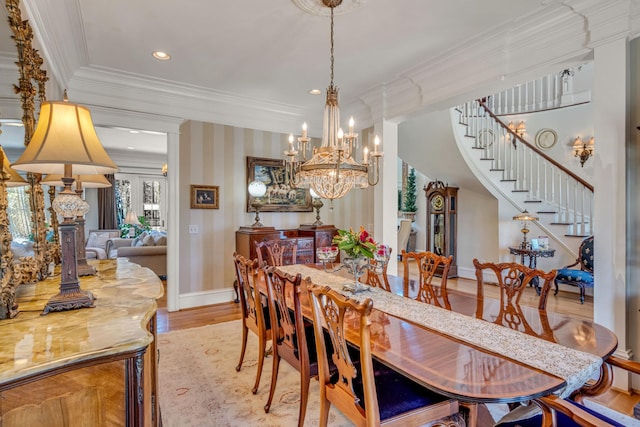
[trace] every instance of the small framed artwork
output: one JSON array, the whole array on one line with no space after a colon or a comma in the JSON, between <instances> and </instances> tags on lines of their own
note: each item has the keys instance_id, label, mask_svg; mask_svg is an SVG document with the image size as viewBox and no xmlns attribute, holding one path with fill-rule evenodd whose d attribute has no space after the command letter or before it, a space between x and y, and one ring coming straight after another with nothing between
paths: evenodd
<instances>
[{"instance_id":1,"label":"small framed artwork","mask_svg":"<svg viewBox=\"0 0 640 427\"><path fill-rule=\"evenodd\" d=\"M541 249L539 243L538 239L532 238L531 241L531 249L534 250L539 250Z\"/></svg>"},{"instance_id":2,"label":"small framed artwork","mask_svg":"<svg viewBox=\"0 0 640 427\"><path fill-rule=\"evenodd\" d=\"M197 185L191 185L190 198L190 207L193 209L219 209L219 186Z\"/></svg>"},{"instance_id":3,"label":"small framed artwork","mask_svg":"<svg viewBox=\"0 0 640 427\"><path fill-rule=\"evenodd\" d=\"M311 197L308 189L300 188L296 188L291 185L291 180L286 168L283 160L278 159L247 157L247 184L256 180L262 181L265 185L267 189L265 196L262 197L262 204L260 208L260 212L312 212ZM247 207L247 212L252 212L250 205L251 196L246 191Z\"/></svg>"}]
</instances>

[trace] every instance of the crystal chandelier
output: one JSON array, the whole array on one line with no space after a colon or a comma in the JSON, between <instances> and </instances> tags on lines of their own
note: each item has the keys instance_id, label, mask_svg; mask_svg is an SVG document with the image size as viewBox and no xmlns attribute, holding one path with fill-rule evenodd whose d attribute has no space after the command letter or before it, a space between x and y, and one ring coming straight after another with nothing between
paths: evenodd
<instances>
[{"instance_id":1,"label":"crystal chandelier","mask_svg":"<svg viewBox=\"0 0 640 427\"><path fill-rule=\"evenodd\" d=\"M376 185L379 179L379 162L383 154L380 150L380 139L376 136L374 142L374 149L370 154L367 146L363 147L363 160L361 164L354 159L355 151L358 147L358 134L354 132L354 121L352 117L349 121L348 133L344 133L340 126L338 98L338 90L334 85L334 8L341 4L343 0L322 0L323 4L331 9L331 30L330 83L327 90L323 121L323 130L322 143L320 147L314 147L312 157L307 160L307 154L310 149L310 139L307 134L307 125L303 123L302 136L297 138L298 145L294 148L294 137L290 134L289 141L289 149L285 151L287 171L291 179L291 184L295 187L311 188L322 198L331 200L343 197L353 188L363 188ZM301 160L297 159L300 152Z\"/></svg>"}]
</instances>

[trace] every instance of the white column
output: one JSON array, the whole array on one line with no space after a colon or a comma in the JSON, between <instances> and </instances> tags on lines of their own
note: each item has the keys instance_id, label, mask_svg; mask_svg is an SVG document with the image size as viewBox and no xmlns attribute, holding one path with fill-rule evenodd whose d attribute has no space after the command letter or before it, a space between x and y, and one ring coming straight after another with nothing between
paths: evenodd
<instances>
[{"instance_id":1,"label":"white column","mask_svg":"<svg viewBox=\"0 0 640 427\"><path fill-rule=\"evenodd\" d=\"M168 183L167 196L168 205L167 216L167 240L167 311L176 311L180 309L179 302L179 256L178 254L181 228L180 223L179 208L181 203L179 189L179 133L167 133L167 160L168 170L167 179Z\"/></svg>"},{"instance_id":2,"label":"white column","mask_svg":"<svg viewBox=\"0 0 640 427\"><path fill-rule=\"evenodd\" d=\"M384 154L380 168L381 175L380 182L376 185L374 193L374 235L377 240L390 245L393 249L387 273L395 275L397 271L397 256L399 249L397 245L397 190L398 168L397 164L398 150L398 124L383 120L382 122L377 122L374 127L374 133L381 136Z\"/></svg>"},{"instance_id":3,"label":"white column","mask_svg":"<svg viewBox=\"0 0 640 427\"><path fill-rule=\"evenodd\" d=\"M627 95L628 44L625 38L617 40L594 48L593 112L594 116L595 154L589 161L594 161L594 228L596 233L594 243L595 262L594 269L594 321L614 331L618 338L619 344L616 354L627 359L632 354L627 341L629 330L627 323L626 243L626 186L625 167L626 121L628 116ZM623 389L628 389L629 378L616 371L614 386Z\"/></svg>"}]
</instances>

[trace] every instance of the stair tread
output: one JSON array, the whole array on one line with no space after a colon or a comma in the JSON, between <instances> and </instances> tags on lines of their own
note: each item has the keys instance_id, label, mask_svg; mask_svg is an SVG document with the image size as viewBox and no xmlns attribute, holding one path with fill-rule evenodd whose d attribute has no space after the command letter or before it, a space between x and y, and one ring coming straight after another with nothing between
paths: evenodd
<instances>
[{"instance_id":1,"label":"stair tread","mask_svg":"<svg viewBox=\"0 0 640 427\"><path fill-rule=\"evenodd\" d=\"M529 190L521 189L515 189L510 191L514 192L529 192Z\"/></svg>"},{"instance_id":2,"label":"stair tread","mask_svg":"<svg viewBox=\"0 0 640 427\"><path fill-rule=\"evenodd\" d=\"M574 225L574 223L572 222L552 222L549 224L556 225ZM589 222L576 222L575 224L577 225L584 224L589 224Z\"/></svg>"},{"instance_id":3,"label":"stair tread","mask_svg":"<svg viewBox=\"0 0 640 427\"><path fill-rule=\"evenodd\" d=\"M514 179L501 179L500 182L515 182L518 180Z\"/></svg>"},{"instance_id":4,"label":"stair tread","mask_svg":"<svg viewBox=\"0 0 640 427\"><path fill-rule=\"evenodd\" d=\"M538 211L535 213L540 214L556 214L559 212L555 211Z\"/></svg>"},{"instance_id":5,"label":"stair tread","mask_svg":"<svg viewBox=\"0 0 640 427\"><path fill-rule=\"evenodd\" d=\"M591 235L589 234L564 234L565 237L576 237L583 238L588 237Z\"/></svg>"},{"instance_id":6,"label":"stair tread","mask_svg":"<svg viewBox=\"0 0 640 427\"><path fill-rule=\"evenodd\" d=\"M495 159L491 158L482 158L479 160L488 160L492 161Z\"/></svg>"},{"instance_id":7,"label":"stair tread","mask_svg":"<svg viewBox=\"0 0 640 427\"><path fill-rule=\"evenodd\" d=\"M540 200L525 200L524 203L542 203L542 201Z\"/></svg>"}]
</instances>

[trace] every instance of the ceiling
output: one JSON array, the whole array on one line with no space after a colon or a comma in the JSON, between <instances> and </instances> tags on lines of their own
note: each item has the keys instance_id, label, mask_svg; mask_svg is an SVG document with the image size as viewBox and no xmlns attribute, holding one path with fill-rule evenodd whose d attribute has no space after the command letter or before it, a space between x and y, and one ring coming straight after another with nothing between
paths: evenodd
<instances>
[{"instance_id":1,"label":"ceiling","mask_svg":"<svg viewBox=\"0 0 640 427\"><path fill-rule=\"evenodd\" d=\"M285 132L295 132L304 120L310 122L310 135L318 136L325 95L309 95L309 89L325 89L329 82L329 17L320 0L247 0L237 1L185 0L56 0L22 0L23 18L29 18L50 75L59 88L68 88L70 98L91 107L96 123L107 128L99 133L106 147L158 150L161 135L133 134L117 127L136 128L103 114L103 110L152 115L159 126L139 125L138 129L161 131L164 121L192 119ZM592 51L585 44L594 38L584 14L607 14L610 20L621 15L629 20L629 4L636 6L637 0L482 0L345 0L335 13L335 83L340 89L341 107L368 125L381 118L398 120L436 104L441 109L451 105L455 97L469 96L469 89L512 83L522 76L540 71L541 66L560 68L563 61L580 61ZM0 26L0 57L16 56L8 28ZM161 62L151 56L154 50L166 51L173 58ZM607 5L611 3L626 3L626 9Z\"/></svg>"}]
</instances>

